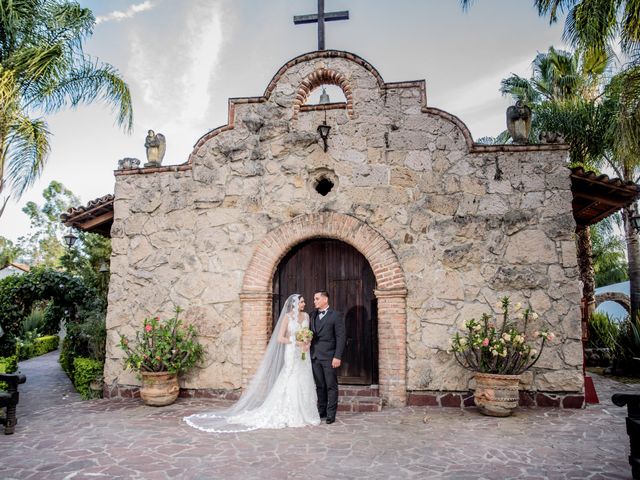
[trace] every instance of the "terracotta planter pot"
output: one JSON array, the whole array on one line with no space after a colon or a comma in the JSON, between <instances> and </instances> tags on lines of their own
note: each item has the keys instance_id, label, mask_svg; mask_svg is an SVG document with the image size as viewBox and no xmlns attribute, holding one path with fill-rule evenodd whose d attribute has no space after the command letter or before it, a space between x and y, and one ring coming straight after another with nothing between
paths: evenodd
<instances>
[{"instance_id":1,"label":"terracotta planter pot","mask_svg":"<svg viewBox=\"0 0 640 480\"><path fill-rule=\"evenodd\" d=\"M476 373L474 376L476 383L476 388L474 394L474 399L477 406L481 413L490 416L503 417L510 416L515 408L518 406L519 394L520 375L502 375L496 374Z\"/></svg>"},{"instance_id":2,"label":"terracotta planter pot","mask_svg":"<svg viewBox=\"0 0 640 480\"><path fill-rule=\"evenodd\" d=\"M165 406L174 402L177 398L179 394L179 387L176 373L172 374L165 372L140 372L142 379L142 385L140 389L140 395L146 405L155 406Z\"/></svg>"}]
</instances>

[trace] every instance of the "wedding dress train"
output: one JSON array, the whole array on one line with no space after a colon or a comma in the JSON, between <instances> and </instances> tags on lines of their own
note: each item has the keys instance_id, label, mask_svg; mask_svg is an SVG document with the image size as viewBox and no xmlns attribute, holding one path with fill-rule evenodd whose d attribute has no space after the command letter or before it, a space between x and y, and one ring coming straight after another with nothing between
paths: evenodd
<instances>
[{"instance_id":1,"label":"wedding dress train","mask_svg":"<svg viewBox=\"0 0 640 480\"><path fill-rule=\"evenodd\" d=\"M303 361L301 349L296 346L296 333L301 329L309 327L309 315L303 312L298 315L292 314L299 311L296 295L292 295L287 301L276 326L263 360L247 390L236 404L227 410L192 415L184 418L187 424L202 431L223 433L249 431L259 429L276 429L321 424L317 408L317 397L309 351ZM290 343L279 343L277 339L279 330L283 327L281 322L287 322L286 336ZM297 317L303 317L300 322Z\"/></svg>"}]
</instances>

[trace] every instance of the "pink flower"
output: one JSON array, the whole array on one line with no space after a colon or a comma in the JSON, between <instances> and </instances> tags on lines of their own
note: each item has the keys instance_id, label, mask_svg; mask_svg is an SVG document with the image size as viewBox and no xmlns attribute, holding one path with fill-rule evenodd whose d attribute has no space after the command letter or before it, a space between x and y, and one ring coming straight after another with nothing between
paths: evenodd
<instances>
[{"instance_id":1,"label":"pink flower","mask_svg":"<svg viewBox=\"0 0 640 480\"><path fill-rule=\"evenodd\" d=\"M145 324L145 328L146 332L150 332L152 329L153 328L152 325L148 324L146 326Z\"/></svg>"},{"instance_id":2,"label":"pink flower","mask_svg":"<svg viewBox=\"0 0 640 480\"><path fill-rule=\"evenodd\" d=\"M489 339L487 338L485 338L482 343L482 345L486 347L487 346L489 345Z\"/></svg>"}]
</instances>

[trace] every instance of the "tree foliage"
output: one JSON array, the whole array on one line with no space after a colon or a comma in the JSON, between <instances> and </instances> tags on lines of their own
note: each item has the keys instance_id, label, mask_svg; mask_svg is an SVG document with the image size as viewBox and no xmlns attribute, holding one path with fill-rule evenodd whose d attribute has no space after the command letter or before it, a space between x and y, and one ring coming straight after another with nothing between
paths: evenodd
<instances>
[{"instance_id":1,"label":"tree foliage","mask_svg":"<svg viewBox=\"0 0 640 480\"><path fill-rule=\"evenodd\" d=\"M39 267L21 275L13 275L0 280L0 325L4 331L4 336L0 337L0 356L12 355L14 351L14 345L21 332L23 319L29 315L35 302L49 301L49 310L54 314L47 316L42 334L57 334L60 320L64 320L74 322L78 320L78 313L79 309L95 302L97 294L92 289L87 287L81 279L66 273L43 267Z\"/></svg>"},{"instance_id":2,"label":"tree foliage","mask_svg":"<svg viewBox=\"0 0 640 480\"><path fill-rule=\"evenodd\" d=\"M49 152L49 131L42 115L58 111L63 108L101 101L113 106L118 124L129 130L132 126L132 108L129 88L112 66L89 57L83 50L84 41L91 36L95 22L92 11L71 0L0 0L0 111L0 193L8 191L17 198L40 176ZM5 194L5 200L0 205L0 216L9 197Z\"/></svg>"}]
</instances>

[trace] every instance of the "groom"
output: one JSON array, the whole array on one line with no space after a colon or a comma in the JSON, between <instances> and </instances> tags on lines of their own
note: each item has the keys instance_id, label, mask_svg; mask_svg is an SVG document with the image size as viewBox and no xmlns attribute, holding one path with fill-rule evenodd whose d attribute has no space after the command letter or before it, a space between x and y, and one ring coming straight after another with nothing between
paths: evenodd
<instances>
[{"instance_id":1,"label":"groom","mask_svg":"<svg viewBox=\"0 0 640 480\"><path fill-rule=\"evenodd\" d=\"M329 293L322 290L314 293L314 305L316 309L311 316L311 328L313 335L310 350L311 354L313 374L316 386L318 401L317 406L321 418L326 418L326 424L334 424L337 408L338 394L337 370L340 366L346 340L344 319L341 313L337 312L329 307Z\"/></svg>"}]
</instances>

